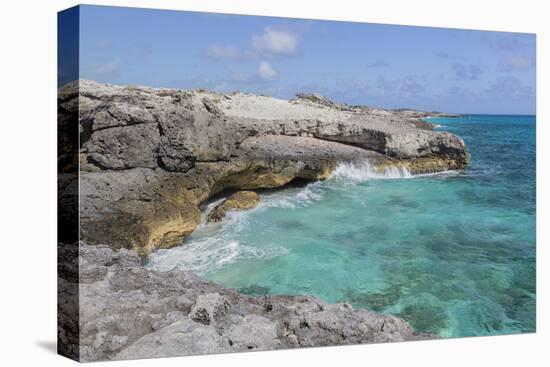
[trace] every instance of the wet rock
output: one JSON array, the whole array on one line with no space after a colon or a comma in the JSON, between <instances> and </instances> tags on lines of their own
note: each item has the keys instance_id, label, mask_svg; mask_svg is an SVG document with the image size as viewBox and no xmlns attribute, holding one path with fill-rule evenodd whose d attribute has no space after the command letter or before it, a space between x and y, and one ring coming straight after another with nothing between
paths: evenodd
<instances>
[{"instance_id":1,"label":"wet rock","mask_svg":"<svg viewBox=\"0 0 550 367\"><path fill-rule=\"evenodd\" d=\"M221 203L214 208L209 214L208 219L209 222L217 222L222 220L225 216L227 211L242 211L251 209L257 206L260 201L260 196L256 193L252 191L240 191L233 194L226 199Z\"/></svg>"}]
</instances>

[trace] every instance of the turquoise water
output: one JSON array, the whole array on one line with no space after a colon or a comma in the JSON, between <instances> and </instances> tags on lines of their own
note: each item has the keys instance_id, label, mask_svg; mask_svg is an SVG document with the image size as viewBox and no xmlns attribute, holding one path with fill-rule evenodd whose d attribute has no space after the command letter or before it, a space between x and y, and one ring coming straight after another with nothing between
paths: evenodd
<instances>
[{"instance_id":1,"label":"turquoise water","mask_svg":"<svg viewBox=\"0 0 550 367\"><path fill-rule=\"evenodd\" d=\"M149 266L159 270L179 269L192 270L209 279L249 294L310 294L329 302L349 302L357 308L362 307L403 317L417 330L449 337L531 332L535 331L535 118L531 116L476 116L431 120L440 129L462 136L472 155L472 161L466 172L408 178L406 172L388 172L387 177L373 177L366 164L357 166L341 165L331 180L262 194L262 204L254 210L231 214L220 224L202 225L180 248L158 251L151 257Z\"/></svg>"}]
</instances>

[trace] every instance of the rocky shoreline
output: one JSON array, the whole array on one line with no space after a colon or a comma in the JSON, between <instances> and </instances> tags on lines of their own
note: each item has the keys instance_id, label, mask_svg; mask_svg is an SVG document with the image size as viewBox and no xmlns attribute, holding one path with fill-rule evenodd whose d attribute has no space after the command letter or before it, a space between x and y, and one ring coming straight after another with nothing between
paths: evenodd
<instances>
[{"instance_id":1,"label":"rocky shoreline","mask_svg":"<svg viewBox=\"0 0 550 367\"><path fill-rule=\"evenodd\" d=\"M297 180L314 181L328 178L340 162L367 163L379 172L398 167L416 174L461 169L468 164L470 156L462 139L450 133L434 131L422 118L435 114L409 110L388 110L338 104L316 94L302 94L290 101L241 93L222 94L200 90L188 91L112 85L80 80L60 88L58 95L60 132L74 133L77 120L79 137L78 154L71 154L70 137L60 134L59 175L60 200L72 201L77 194L81 243L76 265L67 260L61 267L60 292L78 293L80 300L79 322L73 321L74 305L61 306L61 339L67 348L79 348L80 360L118 359L343 344L422 339L430 336L416 334L405 321L395 317L351 308L348 304L329 305L310 297L248 297L200 279L189 273L159 273L145 269L140 262L155 249L178 246L200 224L200 205L213 196L233 191L283 187ZM252 194L242 196L253 203L233 201L219 211L250 207L256 201ZM61 253L75 254L67 245L60 244ZM80 287L75 280L74 273L80 274Z\"/></svg>"},{"instance_id":2,"label":"rocky shoreline","mask_svg":"<svg viewBox=\"0 0 550 367\"><path fill-rule=\"evenodd\" d=\"M200 205L210 197L225 190L249 190L281 187L296 179L312 181L328 178L339 162L367 162L382 172L389 167L404 167L412 173L423 173L465 168L469 160L469 155L462 139L452 134L416 127L422 120L410 111L395 111L353 107L333 103L321 96L307 94L290 101L241 93L223 94L210 92L114 86L81 80L59 90L60 124L75 118L79 121L80 141L78 162L73 155L60 155L60 166L78 166L80 174L80 220L82 239L90 243L108 244L116 248L132 248L142 256L147 256L154 247L167 248L177 245L196 228L200 220Z\"/></svg>"},{"instance_id":3,"label":"rocky shoreline","mask_svg":"<svg viewBox=\"0 0 550 367\"><path fill-rule=\"evenodd\" d=\"M81 361L129 359L273 349L402 341L435 338L431 335L417 333L402 319L361 309L354 310L348 303L327 304L311 296L274 296L250 297L201 279L189 272L156 272L144 268L138 255L134 251L123 249L116 251L101 245L91 246L81 242L80 247L80 280L79 293L80 301L79 353ZM61 315L70 315L72 309L66 303L61 309ZM60 289L69 290L68 280L61 279ZM62 316L62 322L67 328L71 326L71 318ZM65 340L70 336L62 335Z\"/></svg>"}]
</instances>

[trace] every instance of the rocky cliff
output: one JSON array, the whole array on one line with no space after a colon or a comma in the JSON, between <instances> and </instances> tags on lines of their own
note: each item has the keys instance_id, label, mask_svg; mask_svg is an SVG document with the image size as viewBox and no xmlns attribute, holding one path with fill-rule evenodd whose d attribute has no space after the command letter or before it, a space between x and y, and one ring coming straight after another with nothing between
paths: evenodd
<instances>
[{"instance_id":1,"label":"rocky cliff","mask_svg":"<svg viewBox=\"0 0 550 367\"><path fill-rule=\"evenodd\" d=\"M197 90L190 91L116 86L81 80L65 86L58 91L59 135L59 200L79 213L79 233L70 232L72 238L79 234L83 243L59 244L59 336L61 352L88 361L344 344L412 340L433 337L415 333L405 320L364 310L353 310L349 304L327 304L309 296L291 297L279 296L249 297L205 281L188 272L153 272L142 266L142 261L153 249L176 246L200 224L200 206L219 192L281 187L297 180L315 181L328 178L339 163L369 163L372 168L381 172L400 166L415 174L465 168L470 158L462 139L452 134L433 131L423 119L428 114L409 110L387 110L337 104L317 94L302 94L290 101L241 93L223 94ZM256 205L259 199L254 192L232 195L216 209L211 220L221 220L226 210L241 210ZM75 219L77 213L61 210L59 218ZM80 138L76 157L72 137L78 132Z\"/></svg>"},{"instance_id":2,"label":"rocky cliff","mask_svg":"<svg viewBox=\"0 0 550 367\"><path fill-rule=\"evenodd\" d=\"M425 114L409 110L385 110L336 104L317 94L301 94L289 101L269 97L238 93L225 94L196 90L191 91L110 85L82 80L64 86L59 92L60 123L71 121L70 117L78 116L80 136L79 162L61 162L65 165L80 165L80 203L81 237L90 243L108 244L114 248L131 248L144 257L155 247L171 247L179 244L184 237L193 231L200 221L199 205L213 195L223 190L271 188L283 186L296 179L319 180L328 178L338 162L367 161L379 170L395 166L405 167L413 173L421 173L464 168L470 159L462 138L448 133L434 131L421 119ZM61 151L60 160L73 158L64 156Z\"/></svg>"}]
</instances>

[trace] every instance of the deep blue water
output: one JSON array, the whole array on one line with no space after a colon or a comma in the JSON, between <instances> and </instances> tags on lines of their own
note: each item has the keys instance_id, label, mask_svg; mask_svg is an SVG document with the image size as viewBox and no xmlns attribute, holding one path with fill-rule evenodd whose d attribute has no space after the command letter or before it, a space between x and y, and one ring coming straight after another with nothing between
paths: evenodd
<instances>
[{"instance_id":1,"label":"deep blue water","mask_svg":"<svg viewBox=\"0 0 550 367\"><path fill-rule=\"evenodd\" d=\"M179 269L192 270L214 281L250 294L310 294L329 302L348 302L355 306L402 316L417 330L449 337L534 332L535 326L535 117L474 115L461 118L445 118L431 119L438 129L458 134L464 139L472 155L471 163L465 172L406 178L406 174L390 172L384 177L375 177L369 172L367 164L360 166L341 165L331 180L262 194L262 205L248 212L232 213L219 224L201 226L180 248L159 251L152 255L149 266L158 270Z\"/></svg>"}]
</instances>

